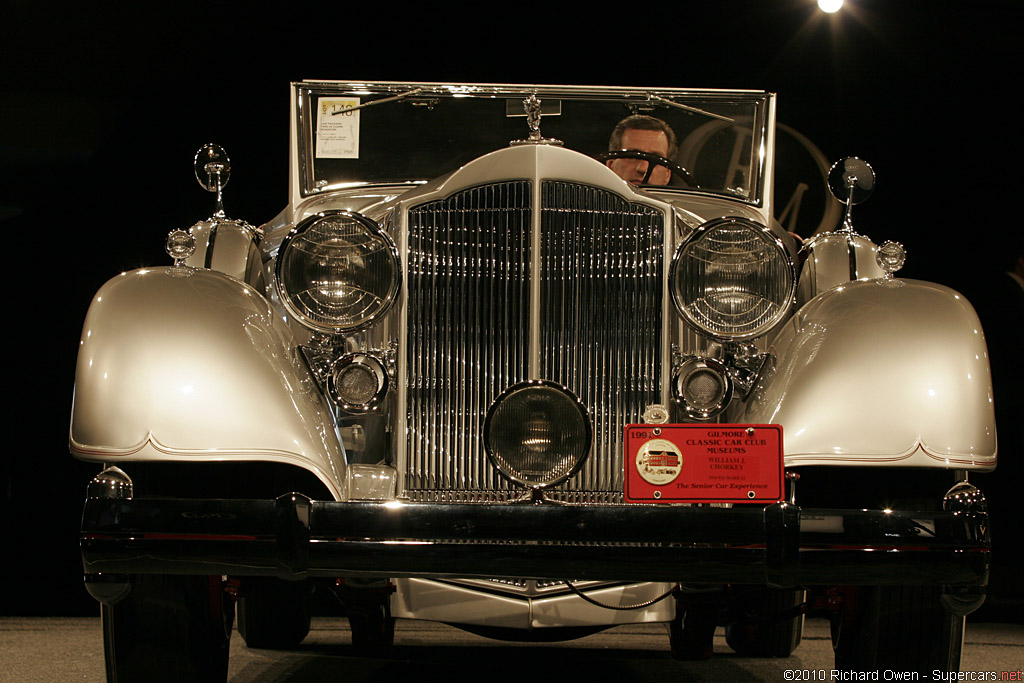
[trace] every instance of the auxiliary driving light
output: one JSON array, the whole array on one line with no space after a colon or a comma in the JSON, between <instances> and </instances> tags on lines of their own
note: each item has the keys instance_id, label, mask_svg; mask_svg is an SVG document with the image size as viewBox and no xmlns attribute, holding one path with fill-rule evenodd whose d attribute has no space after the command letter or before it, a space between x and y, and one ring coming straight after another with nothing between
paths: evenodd
<instances>
[{"instance_id":1,"label":"auxiliary driving light","mask_svg":"<svg viewBox=\"0 0 1024 683\"><path fill-rule=\"evenodd\" d=\"M688 417L699 419L708 419L719 414L727 408L733 393L733 384L724 365L715 359L692 357L683 362L673 373L671 386L673 400L684 409Z\"/></svg>"},{"instance_id":2,"label":"auxiliary driving light","mask_svg":"<svg viewBox=\"0 0 1024 683\"><path fill-rule=\"evenodd\" d=\"M388 386L388 377L382 363L374 357L364 353L348 353L337 360L328 378L327 387L329 394L343 410L353 413L364 413L376 409L381 403L387 392Z\"/></svg>"},{"instance_id":3,"label":"auxiliary driving light","mask_svg":"<svg viewBox=\"0 0 1024 683\"><path fill-rule=\"evenodd\" d=\"M589 453L592 437L591 425L585 408L569 390L553 382L542 380L530 380L512 386L496 398L488 411L484 427L484 444L488 457L499 472L513 483L535 489L547 488L562 483L579 470Z\"/></svg>"}]
</instances>

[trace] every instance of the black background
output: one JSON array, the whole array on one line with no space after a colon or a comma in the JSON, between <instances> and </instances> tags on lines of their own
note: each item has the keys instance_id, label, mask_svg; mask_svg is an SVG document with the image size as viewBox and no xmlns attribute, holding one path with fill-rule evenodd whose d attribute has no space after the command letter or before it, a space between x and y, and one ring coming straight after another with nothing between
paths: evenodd
<instances>
[{"instance_id":1,"label":"black background","mask_svg":"<svg viewBox=\"0 0 1024 683\"><path fill-rule=\"evenodd\" d=\"M96 606L81 589L75 534L86 482L96 469L68 456L67 437L78 335L91 296L104 281L121 270L169 262L161 247L167 232L209 215L213 205L191 175L192 155L207 140L222 144L232 157L233 173L226 200L229 214L259 225L286 204L288 83L303 78L593 84L767 89L779 93L778 119L809 137L832 160L852 154L870 161L878 175L876 193L855 214L857 228L877 242L895 238L909 248L904 276L938 281L966 292L977 304L1020 233L1021 133L1019 104L1022 10L1018 1L850 0L838 15L826 16L809 0L630 3L609 14L587 4L421 5L412 10L376 3L302 4L145 2L33 3L14 1L5 9L0 44L0 219L7 248L6 427L2 497L4 586L0 614L94 614ZM1019 521L1010 511L995 522L1006 548ZM1001 441L1001 472L1013 473L1017 452ZM1015 478L991 483L1013 497Z\"/></svg>"}]
</instances>

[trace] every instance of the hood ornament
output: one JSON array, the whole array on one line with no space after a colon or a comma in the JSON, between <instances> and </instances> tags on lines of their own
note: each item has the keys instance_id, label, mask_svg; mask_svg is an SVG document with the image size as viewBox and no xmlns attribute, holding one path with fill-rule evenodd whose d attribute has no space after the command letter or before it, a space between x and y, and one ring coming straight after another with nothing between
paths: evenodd
<instances>
[{"instance_id":1,"label":"hood ornament","mask_svg":"<svg viewBox=\"0 0 1024 683\"><path fill-rule=\"evenodd\" d=\"M541 107L541 101L536 95L536 93L531 93L530 96L523 101L523 106L526 113L527 121L530 132L528 139L520 139L511 141L510 145L514 146L532 144L541 144L559 146L563 145L562 141L552 138L545 138L541 135L540 126L542 116Z\"/></svg>"}]
</instances>

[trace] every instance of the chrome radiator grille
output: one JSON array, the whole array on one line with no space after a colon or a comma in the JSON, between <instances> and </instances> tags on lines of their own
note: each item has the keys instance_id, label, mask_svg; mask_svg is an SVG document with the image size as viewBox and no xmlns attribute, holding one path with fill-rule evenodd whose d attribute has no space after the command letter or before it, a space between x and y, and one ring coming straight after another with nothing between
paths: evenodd
<instances>
[{"instance_id":1,"label":"chrome radiator grille","mask_svg":"<svg viewBox=\"0 0 1024 683\"><path fill-rule=\"evenodd\" d=\"M541 182L539 330L530 330L530 282L534 273L532 182L518 181L471 188L450 197L414 207L409 211L407 341L405 350L407 439L405 494L413 500L490 501L517 497L520 491L501 478L487 461L481 437L487 407L504 388L530 377L530 333L540 338L540 357L534 360L541 376L569 387L588 408L594 429L594 444L586 466L552 497L575 502L613 503L622 501L622 434L625 423L639 422L645 405L661 402L663 249L663 214L655 208L628 202L607 190L566 182Z\"/></svg>"}]
</instances>

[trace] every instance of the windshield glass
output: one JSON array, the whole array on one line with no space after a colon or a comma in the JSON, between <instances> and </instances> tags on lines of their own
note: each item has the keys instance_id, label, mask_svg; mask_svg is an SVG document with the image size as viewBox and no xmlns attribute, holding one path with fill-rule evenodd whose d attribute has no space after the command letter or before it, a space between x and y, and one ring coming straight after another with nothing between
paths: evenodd
<instances>
[{"instance_id":1,"label":"windshield glass","mask_svg":"<svg viewBox=\"0 0 1024 683\"><path fill-rule=\"evenodd\" d=\"M662 120L674 134L678 145L667 155L692 175L685 183L674 175L667 187L721 194L759 205L764 195L763 150L766 130L768 96L762 92L538 86L485 86L389 83L305 82L296 84L300 189L303 196L356 184L424 181L448 173L477 157L529 136L530 130L523 100L534 92L541 101L540 135L562 141L566 147L604 161L614 127L626 117L638 115Z\"/></svg>"}]
</instances>

